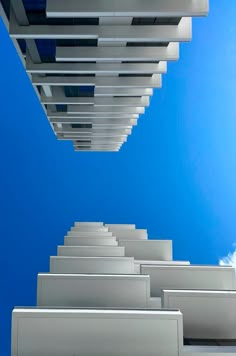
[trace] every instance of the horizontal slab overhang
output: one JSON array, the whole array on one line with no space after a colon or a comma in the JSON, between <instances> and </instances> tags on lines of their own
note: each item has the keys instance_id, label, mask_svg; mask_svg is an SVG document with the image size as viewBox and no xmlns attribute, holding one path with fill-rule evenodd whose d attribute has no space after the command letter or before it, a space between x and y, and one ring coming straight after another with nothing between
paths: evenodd
<instances>
[{"instance_id":1,"label":"horizontal slab overhang","mask_svg":"<svg viewBox=\"0 0 236 356\"><path fill-rule=\"evenodd\" d=\"M122 124L114 125L104 124L100 125L95 123L87 124L89 127L84 127L83 128L84 124L79 124L75 123L77 124L68 124L54 125L55 131L56 129L59 134L60 130L62 132L66 132L70 133L77 132L85 133L100 132L100 133L107 132L124 133L128 134L131 133L133 126L131 125L125 124L127 125Z\"/></svg>"},{"instance_id":2,"label":"horizontal slab overhang","mask_svg":"<svg viewBox=\"0 0 236 356\"><path fill-rule=\"evenodd\" d=\"M124 256L125 252L124 247L118 246L113 247L111 246L58 246L57 249L57 255L60 256L79 256L84 257L88 256L92 257L93 256L97 257L102 256L102 257L107 256Z\"/></svg>"},{"instance_id":3,"label":"horizontal slab overhang","mask_svg":"<svg viewBox=\"0 0 236 356\"><path fill-rule=\"evenodd\" d=\"M66 238L64 240L64 245L67 246L118 246L118 242L117 242L115 237L111 238L108 239L103 237L91 238L87 238L79 237L81 238L75 237L71 237L70 239Z\"/></svg>"},{"instance_id":4,"label":"horizontal slab overhang","mask_svg":"<svg viewBox=\"0 0 236 356\"><path fill-rule=\"evenodd\" d=\"M219 291L197 290L164 290L162 295L163 307L166 308L176 308L180 309L184 316L184 335L186 338L205 339L236 339L236 330L235 326L236 314L236 291Z\"/></svg>"},{"instance_id":5,"label":"horizontal slab overhang","mask_svg":"<svg viewBox=\"0 0 236 356\"><path fill-rule=\"evenodd\" d=\"M75 230L72 230L68 231L66 236L69 237L69 238L74 236L79 237L97 237L101 236L109 238L113 236L112 233L113 232L107 231L83 231Z\"/></svg>"},{"instance_id":6,"label":"horizontal slab overhang","mask_svg":"<svg viewBox=\"0 0 236 356\"><path fill-rule=\"evenodd\" d=\"M172 266L177 265L190 265L190 262L188 261L163 260L152 260L142 259L144 260L139 259L135 259L135 266L137 273L141 273L142 265L152 265L156 266L161 265L168 265Z\"/></svg>"},{"instance_id":7,"label":"horizontal slab overhang","mask_svg":"<svg viewBox=\"0 0 236 356\"><path fill-rule=\"evenodd\" d=\"M74 147L74 150L77 151L77 150L80 151L93 151L91 150L100 151L109 151L107 152L119 151L120 149L120 147L101 147L97 146L99 147L89 147L91 148L87 147L84 148L80 147Z\"/></svg>"},{"instance_id":8,"label":"horizontal slab overhang","mask_svg":"<svg viewBox=\"0 0 236 356\"><path fill-rule=\"evenodd\" d=\"M139 115L140 114L136 114L116 113L101 113L97 112L76 114L69 114L66 112L54 112L49 109L47 111L47 116L50 118L63 118L61 119L68 118L72 118L93 119L107 119L111 120L124 119L138 119Z\"/></svg>"},{"instance_id":9,"label":"horizontal slab overhang","mask_svg":"<svg viewBox=\"0 0 236 356\"><path fill-rule=\"evenodd\" d=\"M76 355L79 349L80 355L98 355L109 356L114 355L121 356L143 356L147 354L147 346L149 356L156 355L156 350L162 350L162 355L169 356L177 356L182 345L183 334L182 331L182 315L179 311L161 310L142 310L134 309L130 310L126 309L117 310L97 309L77 309L23 308L13 310L12 319L12 356L24 356L28 355L33 356L42 356L55 355L59 356ZM135 340L135 348L134 344L131 340Z\"/></svg>"},{"instance_id":10,"label":"horizontal slab overhang","mask_svg":"<svg viewBox=\"0 0 236 356\"><path fill-rule=\"evenodd\" d=\"M123 142L115 142L109 143L105 140L102 142L98 142L91 140L92 141L91 143L83 144L77 144L79 143L73 144L74 149L75 148L93 148L91 147L98 148L120 148L123 144ZM92 246L92 243L90 243L89 246ZM107 242L104 239L102 240L105 242ZM98 244L99 246L103 244ZM93 244L96 246L96 243ZM73 142L75 142L74 140ZM108 245L110 245L109 243ZM106 243L105 244L106 246Z\"/></svg>"},{"instance_id":11,"label":"horizontal slab overhang","mask_svg":"<svg viewBox=\"0 0 236 356\"><path fill-rule=\"evenodd\" d=\"M103 61L145 61L155 60L159 61L168 60L177 60L179 57L179 43L172 42L166 47L116 47L118 46L110 47L57 47L56 52L56 62L68 62Z\"/></svg>"},{"instance_id":12,"label":"horizontal slab overhang","mask_svg":"<svg viewBox=\"0 0 236 356\"><path fill-rule=\"evenodd\" d=\"M85 138L86 137L90 138L91 137L128 137L126 136L130 134L128 133L126 133L125 130L109 130L102 132L96 131L98 132L91 132L93 131L87 132L82 132L74 130L75 131L65 130L65 131L58 129L56 129L55 132L58 136L61 135L68 136Z\"/></svg>"},{"instance_id":13,"label":"horizontal slab overhang","mask_svg":"<svg viewBox=\"0 0 236 356\"><path fill-rule=\"evenodd\" d=\"M111 148L110 149L108 148L90 148L86 149L88 148L83 149L79 148L75 148L74 151L89 152L93 151L98 152L117 152L121 149L119 147L118 149L114 148L115 149Z\"/></svg>"},{"instance_id":14,"label":"horizontal slab overhang","mask_svg":"<svg viewBox=\"0 0 236 356\"><path fill-rule=\"evenodd\" d=\"M136 225L134 224L105 224L104 226L108 227L110 229L108 230L114 232L112 231L123 230L132 230L136 229Z\"/></svg>"},{"instance_id":15,"label":"horizontal slab overhang","mask_svg":"<svg viewBox=\"0 0 236 356\"><path fill-rule=\"evenodd\" d=\"M78 151L83 152L119 152L120 149L118 147L118 149L102 148L90 148L86 149L76 148L73 150L80 152Z\"/></svg>"},{"instance_id":16,"label":"horizontal slab overhang","mask_svg":"<svg viewBox=\"0 0 236 356\"><path fill-rule=\"evenodd\" d=\"M92 127L92 129L80 128L80 127L70 130L66 130L68 129L63 126L67 124L59 125L57 125L54 127L56 131L58 129L57 133L58 132L83 132L107 132L113 132L113 131L117 133L118 130L129 130L124 132L128 134L131 132L133 126L128 124L124 125L120 124L116 125L108 124L98 125L95 123L91 123Z\"/></svg>"},{"instance_id":17,"label":"horizontal slab overhang","mask_svg":"<svg viewBox=\"0 0 236 356\"><path fill-rule=\"evenodd\" d=\"M90 105L94 107L94 108L99 107L103 107L103 106L107 107L111 106L112 107L137 107L149 106L149 97L147 96L140 97L135 98L131 97L123 98L103 97L105 98L91 97L68 97L56 94L51 97L47 97L45 94L41 94L41 102L44 104L55 104L62 105L66 104L73 105L83 105L85 106Z\"/></svg>"},{"instance_id":18,"label":"horizontal slab overhang","mask_svg":"<svg viewBox=\"0 0 236 356\"><path fill-rule=\"evenodd\" d=\"M99 118L63 118L49 118L51 123L70 124L91 124L95 127L118 127L129 126L133 126L137 125L137 119L121 119L115 120Z\"/></svg>"},{"instance_id":19,"label":"horizontal slab overhang","mask_svg":"<svg viewBox=\"0 0 236 356\"><path fill-rule=\"evenodd\" d=\"M90 77L52 76L41 76L33 73L32 78L32 83L35 85L65 86L95 86L95 90L102 88L102 89L107 88L113 89L114 88L144 88L142 89L151 88L159 88L161 85L161 74L156 74L151 77L108 77Z\"/></svg>"},{"instance_id":20,"label":"horizontal slab overhang","mask_svg":"<svg viewBox=\"0 0 236 356\"><path fill-rule=\"evenodd\" d=\"M141 26L121 25L110 25L88 26L66 25L68 26L48 25L37 25L19 26L12 18L10 22L10 37L18 39L94 39L99 39L99 41L108 42L144 42L153 42L162 41L166 42L177 41L189 41L191 38L191 27L192 22L190 17L183 17L178 25Z\"/></svg>"},{"instance_id":21,"label":"horizontal slab overhang","mask_svg":"<svg viewBox=\"0 0 236 356\"><path fill-rule=\"evenodd\" d=\"M101 307L112 308L120 308L124 307L131 308L148 308L150 297L150 281L149 276L141 275L133 275L85 274L53 274L38 274L37 305L49 307L49 306L91 308Z\"/></svg>"},{"instance_id":22,"label":"horizontal slab overhang","mask_svg":"<svg viewBox=\"0 0 236 356\"><path fill-rule=\"evenodd\" d=\"M84 226L72 226L69 231L72 231L85 232L83 231L90 232L88 231L93 232L91 231L95 232L99 232L103 231L104 232L108 232L108 228L105 226L98 227L94 226L90 227Z\"/></svg>"},{"instance_id":23,"label":"horizontal slab overhang","mask_svg":"<svg viewBox=\"0 0 236 356\"><path fill-rule=\"evenodd\" d=\"M139 87L135 88L134 87L130 88L122 87L118 88L96 88L95 86L94 95L96 97L109 97L113 96L128 97L138 97L145 96L149 97L153 95L153 89L151 88L143 88Z\"/></svg>"},{"instance_id":24,"label":"horizontal slab overhang","mask_svg":"<svg viewBox=\"0 0 236 356\"><path fill-rule=\"evenodd\" d=\"M103 140L99 141L98 142L96 137L94 137L90 139L92 140L86 139L86 141L91 141L90 143L86 142L81 142L82 140L82 138L78 140L73 141L73 143L74 147L91 146L115 147L120 147L123 143L122 141L117 138L116 141L111 142L106 140L106 138L103 138Z\"/></svg>"},{"instance_id":25,"label":"horizontal slab overhang","mask_svg":"<svg viewBox=\"0 0 236 356\"><path fill-rule=\"evenodd\" d=\"M130 257L84 257L50 256L50 273L90 273L121 274L134 274L134 258Z\"/></svg>"},{"instance_id":26,"label":"horizontal slab overhang","mask_svg":"<svg viewBox=\"0 0 236 356\"><path fill-rule=\"evenodd\" d=\"M57 73L72 74L92 74L113 75L114 73L121 74L152 74L165 73L167 70L167 65L165 61L161 61L158 63L100 63L32 63L32 62L27 55L26 60L26 71L29 73L44 73L53 74Z\"/></svg>"},{"instance_id":27,"label":"horizontal slab overhang","mask_svg":"<svg viewBox=\"0 0 236 356\"><path fill-rule=\"evenodd\" d=\"M138 229L132 230L128 229L128 230L123 229L119 230L117 228L117 230L113 232L113 236L116 236L117 240L147 240L148 238L147 230L145 229Z\"/></svg>"},{"instance_id":28,"label":"horizontal slab overhang","mask_svg":"<svg viewBox=\"0 0 236 356\"><path fill-rule=\"evenodd\" d=\"M169 266L181 265L185 266L190 265L190 261L172 260L145 260L147 259L140 260L136 259L135 262L136 263L140 265L171 265Z\"/></svg>"},{"instance_id":29,"label":"horizontal slab overhang","mask_svg":"<svg viewBox=\"0 0 236 356\"><path fill-rule=\"evenodd\" d=\"M72 129L66 128L60 128L54 127L54 131L57 133L70 134L70 133L74 134L81 134L81 136L86 136L86 137L91 135L92 137L104 135L104 136L112 134L119 135L130 135L132 131L132 129L128 128L123 128L125 129L107 127L103 128L84 129L78 128L70 128Z\"/></svg>"},{"instance_id":30,"label":"horizontal slab overhang","mask_svg":"<svg viewBox=\"0 0 236 356\"><path fill-rule=\"evenodd\" d=\"M120 137L94 137L92 138L92 142L96 144L109 144L118 145L123 143L126 142L127 138L127 136L123 137L124 136ZM90 139L91 138L78 137L80 138L76 137L78 138L74 138L74 145L78 145L77 146L83 141L89 141Z\"/></svg>"},{"instance_id":31,"label":"horizontal slab overhang","mask_svg":"<svg viewBox=\"0 0 236 356\"><path fill-rule=\"evenodd\" d=\"M188 356L235 356L236 354L236 346L206 346L200 345L198 346L192 345L190 346L184 346L183 349L183 355Z\"/></svg>"},{"instance_id":32,"label":"horizontal slab overhang","mask_svg":"<svg viewBox=\"0 0 236 356\"><path fill-rule=\"evenodd\" d=\"M114 136L92 137L93 142L106 142L119 143L123 143L127 141L127 135L123 136L117 136L119 137ZM58 139L61 140L71 140L75 142L78 140L80 141L83 140L91 140L91 136L89 137L83 137L76 135L70 135L64 134L66 135L58 134L57 135Z\"/></svg>"},{"instance_id":33,"label":"horizontal slab overhang","mask_svg":"<svg viewBox=\"0 0 236 356\"><path fill-rule=\"evenodd\" d=\"M87 105L86 107L83 105L68 105L68 109L67 110L68 114L72 114L99 113L105 113L110 114L114 113L133 114L141 114L145 111L144 107L104 107L96 107Z\"/></svg>"},{"instance_id":34,"label":"horizontal slab overhang","mask_svg":"<svg viewBox=\"0 0 236 356\"><path fill-rule=\"evenodd\" d=\"M122 142L126 142L128 134L120 134L110 133L104 134L106 133L98 134L92 134L94 135L88 134L81 134L77 132L78 133L56 133L58 139L67 140L83 140L81 139L87 140L96 139L100 139L103 141L110 139L115 141Z\"/></svg>"},{"instance_id":35,"label":"horizontal slab overhang","mask_svg":"<svg viewBox=\"0 0 236 356\"><path fill-rule=\"evenodd\" d=\"M84 227L89 227L87 228L92 227L105 226L104 223L105 222L88 222L90 221L86 222L76 221L75 223L74 221L74 226L77 227L83 226Z\"/></svg>"},{"instance_id":36,"label":"horizontal slab overhang","mask_svg":"<svg viewBox=\"0 0 236 356\"><path fill-rule=\"evenodd\" d=\"M233 267L219 266L204 266L199 265L179 266L167 266L145 265L141 265L141 273L150 275L151 281L151 295L155 297L160 297L163 289L196 289L200 290L204 289L213 290L235 290L236 288L235 271Z\"/></svg>"},{"instance_id":37,"label":"horizontal slab overhang","mask_svg":"<svg viewBox=\"0 0 236 356\"><path fill-rule=\"evenodd\" d=\"M208 12L208 0L197 0L199 1L191 0L166 0L152 1L154 0L139 1L131 0L127 2L127 0L112 1L108 0L91 0L88 2L81 0L67 0L66 2L63 0L47 0L46 13L47 17L61 17L65 18L70 17L93 17L120 16L127 17L125 16L135 17L133 16L142 17L156 17L189 16L206 16Z\"/></svg>"},{"instance_id":38,"label":"horizontal slab overhang","mask_svg":"<svg viewBox=\"0 0 236 356\"><path fill-rule=\"evenodd\" d=\"M130 240L127 238L128 239L124 240L123 239L119 241L119 245L125 247L125 255L128 256L134 256L135 259L142 260L165 260L167 261L172 260L172 241L170 240Z\"/></svg>"},{"instance_id":39,"label":"horizontal slab overhang","mask_svg":"<svg viewBox=\"0 0 236 356\"><path fill-rule=\"evenodd\" d=\"M104 148L109 149L107 148L114 149L120 148L123 143L117 144L112 143L114 144L109 143L111 144L105 142L103 143L93 143L93 140L90 144L86 143L88 144L83 143L85 144L78 144L73 146L76 148L82 148L80 149L86 148L90 148L88 149L95 148Z\"/></svg>"}]
</instances>

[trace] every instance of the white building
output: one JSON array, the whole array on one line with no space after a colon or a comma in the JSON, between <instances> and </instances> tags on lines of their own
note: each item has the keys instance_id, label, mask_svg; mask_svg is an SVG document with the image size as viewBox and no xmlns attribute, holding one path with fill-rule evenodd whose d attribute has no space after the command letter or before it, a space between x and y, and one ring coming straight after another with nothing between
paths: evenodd
<instances>
[{"instance_id":1,"label":"white building","mask_svg":"<svg viewBox=\"0 0 236 356\"><path fill-rule=\"evenodd\" d=\"M167 71L167 61L176 61L179 57L179 42L191 40L192 33L191 22L193 16L205 16L208 12L208 0L79 0L0 0L0 12L18 53L29 76L54 132L59 140L72 140L76 151L118 151L131 133L139 118L149 104L154 89L161 87L161 75Z\"/></svg>"},{"instance_id":2,"label":"white building","mask_svg":"<svg viewBox=\"0 0 236 356\"><path fill-rule=\"evenodd\" d=\"M92 356L96 355L109 356L227 356L236 355L236 285L235 272L232 267L191 265L188 261L173 261L172 256L172 242L168 240L148 240L147 231L138 229L133 225L112 225L96 222L92 223L76 223L66 235L63 246L58 246L57 255L50 258L50 273L38 273L37 300L37 308L14 308L12 318L12 356L76 356L80 355Z\"/></svg>"}]
</instances>

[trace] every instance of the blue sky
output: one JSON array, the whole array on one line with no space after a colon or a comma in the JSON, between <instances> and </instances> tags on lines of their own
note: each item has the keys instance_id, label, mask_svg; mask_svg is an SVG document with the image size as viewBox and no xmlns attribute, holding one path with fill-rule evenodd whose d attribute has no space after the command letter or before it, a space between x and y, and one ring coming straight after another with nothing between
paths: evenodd
<instances>
[{"instance_id":1,"label":"blue sky","mask_svg":"<svg viewBox=\"0 0 236 356\"><path fill-rule=\"evenodd\" d=\"M149 108L119 153L84 153L74 152L69 142L57 141L50 127L12 44L4 27L0 21L0 96L1 100L0 207L1 254L0 263L2 278L0 298L0 356L10 354L10 325L11 311L14 305L35 305L36 295L36 276L38 272L49 271L49 256L55 254L57 245L62 244L64 234L76 220L103 221L113 223L135 223L140 228L147 228L151 238L173 238L175 259L189 259L191 263L216 264L221 257L233 252L236 239L236 42L236 1L215 0L211 2L209 18L193 20L193 41L180 46L180 60L169 64L167 73L163 78L162 90L156 90Z\"/></svg>"}]
</instances>

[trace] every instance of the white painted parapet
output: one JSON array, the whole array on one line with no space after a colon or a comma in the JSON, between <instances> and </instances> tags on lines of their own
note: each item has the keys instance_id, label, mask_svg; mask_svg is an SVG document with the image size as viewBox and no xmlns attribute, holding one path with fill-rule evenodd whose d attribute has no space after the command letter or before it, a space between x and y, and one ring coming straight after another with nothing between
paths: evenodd
<instances>
[{"instance_id":1,"label":"white painted parapet","mask_svg":"<svg viewBox=\"0 0 236 356\"><path fill-rule=\"evenodd\" d=\"M182 342L182 316L179 311L149 310L122 310L66 309L46 308L44 309L14 309L12 319L12 356L45 356L86 355L91 356L95 355L108 356L114 355L119 356L157 356L157 351L160 356L174 356L178 355L179 346Z\"/></svg>"},{"instance_id":2,"label":"white painted parapet","mask_svg":"<svg viewBox=\"0 0 236 356\"><path fill-rule=\"evenodd\" d=\"M103 246L99 245L101 246L58 246L57 249L57 255L60 256L68 256L89 257L106 257L104 256L111 257L119 256L121 257L125 255L125 251L124 247L120 246Z\"/></svg>"},{"instance_id":3,"label":"white painted parapet","mask_svg":"<svg viewBox=\"0 0 236 356\"><path fill-rule=\"evenodd\" d=\"M112 274L110 273L119 274L134 274L134 259L130 257L77 257L55 256L50 256L50 272L53 273L103 273Z\"/></svg>"},{"instance_id":4,"label":"white painted parapet","mask_svg":"<svg viewBox=\"0 0 236 356\"><path fill-rule=\"evenodd\" d=\"M65 237L64 240L64 245L67 246L100 246L98 245L105 246L118 246L118 242L117 242L115 237L70 237Z\"/></svg>"},{"instance_id":5,"label":"white painted parapet","mask_svg":"<svg viewBox=\"0 0 236 356\"><path fill-rule=\"evenodd\" d=\"M236 286L235 271L233 267L219 266L198 266L194 265L184 266L165 266L145 265L141 265L141 273L150 275L151 287L151 296L161 297L162 290L169 289L191 289L222 290L235 290Z\"/></svg>"},{"instance_id":6,"label":"white painted parapet","mask_svg":"<svg viewBox=\"0 0 236 356\"><path fill-rule=\"evenodd\" d=\"M88 274L38 274L38 283L37 302L38 306L52 306L99 308L148 308L150 303L150 281L149 276L141 275L130 275Z\"/></svg>"},{"instance_id":7,"label":"white painted parapet","mask_svg":"<svg viewBox=\"0 0 236 356\"><path fill-rule=\"evenodd\" d=\"M185 290L164 290L162 295L164 308L176 308L181 310L184 316L184 334L186 338L211 339L236 339L236 291Z\"/></svg>"},{"instance_id":8,"label":"white painted parapet","mask_svg":"<svg viewBox=\"0 0 236 356\"><path fill-rule=\"evenodd\" d=\"M172 260L172 241L170 240L133 240L135 241L127 240L120 240L119 242L119 246L124 246L125 248L125 255L128 256L133 256L135 259L140 260Z\"/></svg>"}]
</instances>

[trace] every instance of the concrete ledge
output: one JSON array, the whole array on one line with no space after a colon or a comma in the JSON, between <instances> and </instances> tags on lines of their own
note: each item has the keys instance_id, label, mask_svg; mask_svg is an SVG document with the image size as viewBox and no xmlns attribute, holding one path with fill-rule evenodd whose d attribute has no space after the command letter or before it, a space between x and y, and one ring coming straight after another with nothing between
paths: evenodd
<instances>
[{"instance_id":1,"label":"concrete ledge","mask_svg":"<svg viewBox=\"0 0 236 356\"><path fill-rule=\"evenodd\" d=\"M151 296L156 297L160 297L162 294L162 290L169 289L190 289L223 290L235 290L236 286L235 279L235 271L233 267L211 266L195 266L191 265L187 266L165 266L143 265L141 267L141 273L150 275L151 287Z\"/></svg>"},{"instance_id":2,"label":"concrete ledge","mask_svg":"<svg viewBox=\"0 0 236 356\"><path fill-rule=\"evenodd\" d=\"M105 226L109 228L109 231L113 231L111 232L118 230L134 230L136 228L135 224L105 224Z\"/></svg>"},{"instance_id":3,"label":"concrete ledge","mask_svg":"<svg viewBox=\"0 0 236 356\"><path fill-rule=\"evenodd\" d=\"M167 261L163 261L141 260L135 260L135 267L136 273L141 273L141 266L144 265L155 265L159 266L162 265L168 265L172 266L177 265L190 265L190 262L188 261L172 261L174 260Z\"/></svg>"},{"instance_id":4,"label":"concrete ledge","mask_svg":"<svg viewBox=\"0 0 236 356\"><path fill-rule=\"evenodd\" d=\"M164 290L162 295L163 305L164 308L176 308L180 309L184 316L184 337L188 338L207 339L236 339L236 291L220 291L186 290Z\"/></svg>"},{"instance_id":5,"label":"concrete ledge","mask_svg":"<svg viewBox=\"0 0 236 356\"><path fill-rule=\"evenodd\" d=\"M112 232L115 237L116 235L117 240L121 241L122 240L147 240L148 237L147 230L143 229L137 229L133 230L129 229L127 230L123 229L119 230L117 229Z\"/></svg>"},{"instance_id":6,"label":"concrete ledge","mask_svg":"<svg viewBox=\"0 0 236 356\"><path fill-rule=\"evenodd\" d=\"M74 226L81 226L86 227L84 226L91 227L101 227L105 224L102 222L76 222L75 221Z\"/></svg>"},{"instance_id":7,"label":"concrete ledge","mask_svg":"<svg viewBox=\"0 0 236 356\"><path fill-rule=\"evenodd\" d=\"M149 307L150 297L150 280L149 276L141 275L112 275L90 274L38 274L38 282L37 303L39 306L54 307L58 306L63 307L81 307L94 308L98 307L115 308L145 308Z\"/></svg>"},{"instance_id":8,"label":"concrete ledge","mask_svg":"<svg viewBox=\"0 0 236 356\"><path fill-rule=\"evenodd\" d=\"M79 237L65 237L64 240L64 245L67 246L118 246L118 242L117 242L115 237L108 237L110 238L104 237Z\"/></svg>"},{"instance_id":9,"label":"concrete ledge","mask_svg":"<svg viewBox=\"0 0 236 356\"><path fill-rule=\"evenodd\" d=\"M132 256L136 259L141 260L172 260L172 241L170 240L133 240L135 241L127 240L123 240L119 241L119 246L124 246L125 248L125 255L128 256Z\"/></svg>"},{"instance_id":10,"label":"concrete ledge","mask_svg":"<svg viewBox=\"0 0 236 356\"><path fill-rule=\"evenodd\" d=\"M71 227L71 232L75 231L80 232L96 232L94 233L101 232L108 232L108 228L104 226L85 226L87 225L83 226L83 225L81 226L75 226Z\"/></svg>"},{"instance_id":11,"label":"concrete ledge","mask_svg":"<svg viewBox=\"0 0 236 356\"><path fill-rule=\"evenodd\" d=\"M134 274L134 259L125 257L74 257L54 256L50 256L50 272L53 273L101 273L112 274L110 273L119 274Z\"/></svg>"},{"instance_id":12,"label":"concrete ledge","mask_svg":"<svg viewBox=\"0 0 236 356\"><path fill-rule=\"evenodd\" d=\"M104 256L111 257L124 257L125 253L124 247L112 246L58 246L57 249L57 255L60 256L68 256L89 257L106 257Z\"/></svg>"},{"instance_id":13,"label":"concrete ledge","mask_svg":"<svg viewBox=\"0 0 236 356\"><path fill-rule=\"evenodd\" d=\"M182 343L182 316L179 311L149 310L124 310L64 309L35 309L14 309L12 317L12 356L39 356L96 355L109 356L113 355L120 356L156 356L158 351L160 356L175 356L179 354L179 348Z\"/></svg>"},{"instance_id":14,"label":"concrete ledge","mask_svg":"<svg viewBox=\"0 0 236 356\"><path fill-rule=\"evenodd\" d=\"M235 346L229 347L231 346L184 346L182 353L179 355L184 356L235 356L236 354L236 348Z\"/></svg>"},{"instance_id":15,"label":"concrete ledge","mask_svg":"<svg viewBox=\"0 0 236 356\"><path fill-rule=\"evenodd\" d=\"M67 236L70 237L70 236L73 237L110 237L112 236L112 232L104 231L80 231L74 230L72 231L68 231Z\"/></svg>"}]
</instances>

